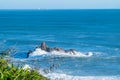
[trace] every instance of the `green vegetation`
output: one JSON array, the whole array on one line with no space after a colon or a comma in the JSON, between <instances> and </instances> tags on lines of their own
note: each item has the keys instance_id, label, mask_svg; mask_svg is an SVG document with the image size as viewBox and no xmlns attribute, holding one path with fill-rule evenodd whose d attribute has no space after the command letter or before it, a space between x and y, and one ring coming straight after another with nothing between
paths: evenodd
<instances>
[{"instance_id":1,"label":"green vegetation","mask_svg":"<svg viewBox=\"0 0 120 80\"><path fill-rule=\"evenodd\" d=\"M14 65L9 63L9 60L5 59L5 56L9 56L9 55L11 51L12 50L7 49L9 50L1 51L0 52L0 80L49 80L47 78L39 74L36 70L30 69L24 69L21 67L22 68L18 67L14 66Z\"/></svg>"},{"instance_id":2,"label":"green vegetation","mask_svg":"<svg viewBox=\"0 0 120 80\"><path fill-rule=\"evenodd\" d=\"M38 72L34 70L30 70L16 67L14 66L9 64L8 61L2 58L0 58L0 80L49 80L38 73Z\"/></svg>"}]
</instances>

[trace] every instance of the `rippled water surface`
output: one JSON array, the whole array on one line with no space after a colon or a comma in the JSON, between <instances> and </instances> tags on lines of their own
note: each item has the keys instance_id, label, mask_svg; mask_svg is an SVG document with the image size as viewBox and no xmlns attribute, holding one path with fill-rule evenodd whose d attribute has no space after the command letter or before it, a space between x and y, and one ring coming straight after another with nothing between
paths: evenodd
<instances>
[{"instance_id":1,"label":"rippled water surface","mask_svg":"<svg viewBox=\"0 0 120 80\"><path fill-rule=\"evenodd\" d=\"M17 52L14 57L16 63L21 62L25 64L28 64L33 67L39 68L47 68L52 62L55 63L59 63L59 67L53 71L54 73L53 75L61 74L61 78L62 77L69 75L68 77L71 79L78 80L78 77L83 76L89 76L90 80L91 79L95 78L95 80L96 80L97 75L103 77L99 79L103 79L112 80L112 78L116 80L119 78L120 72L120 10L0 10L0 43L1 47L0 48L2 49L10 47L15 47L15 48ZM88 52L92 52L93 56L85 58L86 57L66 57L45 56L41 56L30 58L25 58L28 51L29 50L34 50L36 46L40 45L41 41L45 41L50 47L60 47L66 49L75 49L83 54L87 54ZM104 77L104 76L108 76L109 77ZM111 77L111 76L115 76L116 77Z\"/></svg>"}]
</instances>

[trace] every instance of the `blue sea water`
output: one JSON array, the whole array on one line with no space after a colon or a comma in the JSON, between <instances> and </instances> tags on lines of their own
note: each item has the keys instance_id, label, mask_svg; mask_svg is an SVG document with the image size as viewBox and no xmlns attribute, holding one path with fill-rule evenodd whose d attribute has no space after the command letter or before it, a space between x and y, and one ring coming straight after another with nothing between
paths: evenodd
<instances>
[{"instance_id":1,"label":"blue sea water","mask_svg":"<svg viewBox=\"0 0 120 80\"><path fill-rule=\"evenodd\" d=\"M30 50L34 50L36 46L40 45L41 42L44 41L50 46L53 47L60 47L66 49L75 49L80 52L84 54L87 54L88 52L92 52L93 56L85 58L86 57L53 57L51 62L60 64L58 68L53 71L55 73L63 74L80 77L81 76L106 76L110 77L111 76L120 77L120 10L0 10L0 41L1 49L10 48L8 47L13 47L16 49L16 53L14 56L14 60L12 60L16 63L20 63L21 62L25 64L29 64L31 66L35 68L47 68L49 65L49 60L52 56L44 57L30 58L26 58L26 53ZM71 80L79 80L77 77L77 79L72 78Z\"/></svg>"}]
</instances>

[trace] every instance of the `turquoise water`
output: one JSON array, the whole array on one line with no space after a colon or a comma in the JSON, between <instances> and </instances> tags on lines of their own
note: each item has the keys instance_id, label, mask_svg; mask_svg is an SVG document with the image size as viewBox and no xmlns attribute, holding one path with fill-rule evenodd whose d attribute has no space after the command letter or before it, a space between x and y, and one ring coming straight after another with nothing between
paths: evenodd
<instances>
[{"instance_id":1,"label":"turquoise water","mask_svg":"<svg viewBox=\"0 0 120 80\"><path fill-rule=\"evenodd\" d=\"M88 58L81 57L75 58L77 57L55 57L51 60L55 63L59 63L60 65L56 70L55 68L54 72L59 73L63 73L68 75L77 76L119 76L120 74L120 10L0 10L0 45L2 45L1 49L7 48L10 47L15 47L16 51L17 51L15 55L14 54L14 59L19 61L23 60L24 64L28 64L34 67L41 68L48 68L45 66L49 66L47 60L52 57L51 56L45 57L30 58L26 58L26 53L30 50L34 50L36 46L40 45L41 42L44 41L50 46L53 47L60 47L66 49L75 49L80 52L84 54L86 54L91 51L94 55Z\"/></svg>"}]
</instances>

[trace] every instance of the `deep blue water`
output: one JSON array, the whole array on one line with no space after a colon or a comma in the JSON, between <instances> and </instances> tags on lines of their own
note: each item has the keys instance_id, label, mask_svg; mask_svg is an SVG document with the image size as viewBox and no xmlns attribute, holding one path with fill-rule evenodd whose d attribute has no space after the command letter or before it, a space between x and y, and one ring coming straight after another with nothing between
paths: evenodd
<instances>
[{"instance_id":1,"label":"deep blue water","mask_svg":"<svg viewBox=\"0 0 120 80\"><path fill-rule=\"evenodd\" d=\"M15 56L13 57L18 58L25 58L26 54L29 50L33 50L37 46L43 41L45 41L49 46L54 47L59 47L67 49L73 48L85 54L89 52L93 52L93 56L89 58L73 58L75 57L70 58L66 57L59 60L55 60L55 62L59 63L60 61L60 67L55 71L62 71L67 74L71 75L75 75L79 76L83 75L92 76L116 76L120 75L120 10L0 10L0 41L1 49L2 49L10 47L15 47L15 48L17 52ZM36 62L37 64L38 62L40 66L46 66L46 62L44 62L44 57ZM25 63L29 63L29 61L25 61ZM61 60L65 60L62 63Z\"/></svg>"}]
</instances>

